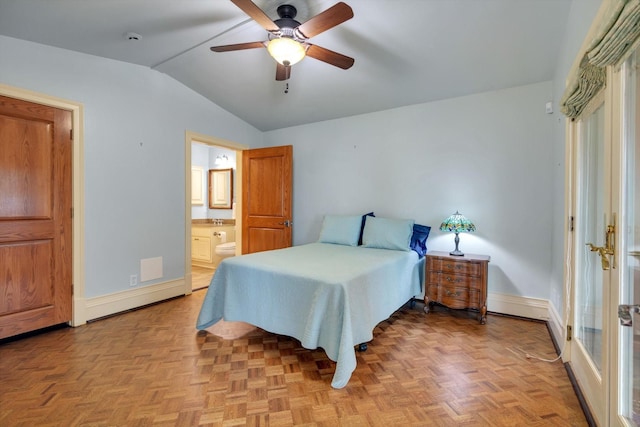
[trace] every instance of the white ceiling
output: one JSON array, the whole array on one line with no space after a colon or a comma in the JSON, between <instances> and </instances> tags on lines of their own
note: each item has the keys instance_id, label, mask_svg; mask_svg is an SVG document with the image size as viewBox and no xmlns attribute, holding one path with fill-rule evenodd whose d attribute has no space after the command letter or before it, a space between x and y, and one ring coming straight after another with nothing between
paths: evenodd
<instances>
[{"instance_id":1,"label":"white ceiling","mask_svg":"<svg viewBox=\"0 0 640 427\"><path fill-rule=\"evenodd\" d=\"M0 0L0 35L17 38L146 66L169 75L259 129L264 131L498 89L552 80L571 0L344 0L354 10L354 18L311 39L312 43L355 58L355 65L347 71L307 57L293 67L289 82L275 81L275 62L264 48L213 54L209 46L266 40L266 31L228 0ZM277 19L276 8L282 4L293 4L298 10L297 21L303 22L333 5L338 0L254 0L273 19ZM143 37L138 41L127 41L126 32L135 32ZM290 92L284 94L287 82Z\"/></svg>"}]
</instances>

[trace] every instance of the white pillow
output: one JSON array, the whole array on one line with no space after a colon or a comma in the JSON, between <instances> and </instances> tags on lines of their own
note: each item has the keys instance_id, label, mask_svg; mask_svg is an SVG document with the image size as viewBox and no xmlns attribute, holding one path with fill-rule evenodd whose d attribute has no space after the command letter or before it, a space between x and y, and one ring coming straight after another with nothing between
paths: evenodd
<instances>
[{"instance_id":1,"label":"white pillow","mask_svg":"<svg viewBox=\"0 0 640 427\"><path fill-rule=\"evenodd\" d=\"M363 234L363 247L410 251L410 247L411 237L413 233L414 220L410 219L393 219L377 217L367 217Z\"/></svg>"},{"instance_id":2,"label":"white pillow","mask_svg":"<svg viewBox=\"0 0 640 427\"><path fill-rule=\"evenodd\" d=\"M357 247L362 223L362 215L345 216L331 215L325 215L323 222L323 226L320 235L319 242L324 243L330 243Z\"/></svg>"}]
</instances>

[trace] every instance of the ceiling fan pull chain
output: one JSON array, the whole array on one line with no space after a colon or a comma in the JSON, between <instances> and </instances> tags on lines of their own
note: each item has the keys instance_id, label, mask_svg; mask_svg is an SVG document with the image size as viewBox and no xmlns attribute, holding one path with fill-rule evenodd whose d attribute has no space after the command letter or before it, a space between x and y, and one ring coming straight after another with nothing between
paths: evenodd
<instances>
[{"instance_id":1,"label":"ceiling fan pull chain","mask_svg":"<svg viewBox=\"0 0 640 427\"><path fill-rule=\"evenodd\" d=\"M289 86L287 82L286 85L284 92L286 95L289 91Z\"/></svg>"}]
</instances>

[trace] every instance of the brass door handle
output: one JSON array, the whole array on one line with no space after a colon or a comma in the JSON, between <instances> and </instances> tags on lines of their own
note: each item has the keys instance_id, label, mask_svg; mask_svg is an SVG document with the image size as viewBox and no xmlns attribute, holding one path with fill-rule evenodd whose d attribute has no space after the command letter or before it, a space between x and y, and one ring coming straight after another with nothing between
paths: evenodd
<instances>
[{"instance_id":1,"label":"brass door handle","mask_svg":"<svg viewBox=\"0 0 640 427\"><path fill-rule=\"evenodd\" d=\"M615 213L613 216L613 225L607 225L605 233L605 246L596 246L591 243L587 243L586 246L589 246L591 252L596 252L601 256L602 270L610 270L611 264L608 256L611 255L613 259L613 268L616 268L615 261Z\"/></svg>"},{"instance_id":2,"label":"brass door handle","mask_svg":"<svg viewBox=\"0 0 640 427\"><path fill-rule=\"evenodd\" d=\"M589 246L591 251L594 252L598 252L601 258L602 268L604 270L609 270L610 268L610 262L607 256L608 255L613 255L613 251L608 248L595 246L591 243L587 243L586 245Z\"/></svg>"}]
</instances>

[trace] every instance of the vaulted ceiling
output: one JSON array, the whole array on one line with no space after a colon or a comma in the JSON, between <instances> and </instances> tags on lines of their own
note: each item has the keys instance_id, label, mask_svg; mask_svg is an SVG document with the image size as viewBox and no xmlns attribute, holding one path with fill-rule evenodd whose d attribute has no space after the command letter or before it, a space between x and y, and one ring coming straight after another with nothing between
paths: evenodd
<instances>
[{"instance_id":1,"label":"vaulted ceiling","mask_svg":"<svg viewBox=\"0 0 640 427\"><path fill-rule=\"evenodd\" d=\"M353 10L353 18L311 39L312 43L354 58L353 68L344 70L308 57L292 67L291 79L284 81L275 81L276 63L263 48L221 53L211 52L210 46L267 40L267 32L229 0L0 0L0 35L26 40L149 67L170 76L259 129L264 131L544 81L552 78L570 8L571 0L344 0ZM272 20L278 19L276 8L282 4L293 4L299 12L295 19L302 23L335 4L337 0L254 0ZM140 40L128 40L128 32L140 34Z\"/></svg>"}]
</instances>

